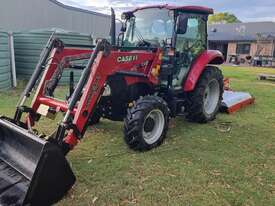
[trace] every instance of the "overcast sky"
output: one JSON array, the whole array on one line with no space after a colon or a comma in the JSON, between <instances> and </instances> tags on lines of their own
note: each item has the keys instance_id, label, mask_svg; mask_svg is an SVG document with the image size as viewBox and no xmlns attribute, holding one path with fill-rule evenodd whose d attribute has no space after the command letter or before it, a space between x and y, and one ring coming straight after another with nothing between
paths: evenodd
<instances>
[{"instance_id":1,"label":"overcast sky","mask_svg":"<svg viewBox=\"0 0 275 206\"><path fill-rule=\"evenodd\" d=\"M115 8L115 10L119 12L127 10L127 9L139 6L151 4L164 4L166 3L180 5L196 5L207 6L213 8L217 12L226 12L234 13L240 20L245 22L258 21L275 21L275 0L165 0L167 1L161 0L58 0L63 3L74 6L103 13L109 13L109 9L111 6Z\"/></svg>"}]
</instances>

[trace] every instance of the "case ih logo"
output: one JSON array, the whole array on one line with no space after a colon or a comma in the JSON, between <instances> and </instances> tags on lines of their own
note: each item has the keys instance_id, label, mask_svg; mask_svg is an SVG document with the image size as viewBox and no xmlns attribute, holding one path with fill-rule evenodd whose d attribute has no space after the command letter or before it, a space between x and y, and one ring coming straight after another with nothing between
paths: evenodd
<instances>
[{"instance_id":1,"label":"case ih logo","mask_svg":"<svg viewBox=\"0 0 275 206\"><path fill-rule=\"evenodd\" d=\"M117 62L120 63L129 62L134 61L138 59L138 56L136 55L133 55L129 56L120 56L117 58Z\"/></svg>"}]
</instances>

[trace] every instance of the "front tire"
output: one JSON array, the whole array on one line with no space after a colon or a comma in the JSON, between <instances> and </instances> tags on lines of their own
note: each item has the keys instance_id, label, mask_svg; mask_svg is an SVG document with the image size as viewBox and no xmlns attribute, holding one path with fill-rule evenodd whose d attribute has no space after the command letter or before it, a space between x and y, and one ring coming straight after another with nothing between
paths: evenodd
<instances>
[{"instance_id":1,"label":"front tire","mask_svg":"<svg viewBox=\"0 0 275 206\"><path fill-rule=\"evenodd\" d=\"M88 122L89 126L95 125L99 123L101 118L101 115L97 109L91 117L90 117Z\"/></svg>"},{"instance_id":2,"label":"front tire","mask_svg":"<svg viewBox=\"0 0 275 206\"><path fill-rule=\"evenodd\" d=\"M139 151L147 151L160 145L163 141L165 139L168 128L169 116L169 110L166 102L162 98L155 96L145 96L134 103L133 107L129 108L126 117L124 121L124 139L126 143L131 149Z\"/></svg>"},{"instance_id":3,"label":"front tire","mask_svg":"<svg viewBox=\"0 0 275 206\"><path fill-rule=\"evenodd\" d=\"M219 110L222 100L224 89L223 77L222 73L220 69L216 67L207 67L202 74L194 90L188 94L188 100L187 115L187 119L193 122L204 123L214 120Z\"/></svg>"}]
</instances>

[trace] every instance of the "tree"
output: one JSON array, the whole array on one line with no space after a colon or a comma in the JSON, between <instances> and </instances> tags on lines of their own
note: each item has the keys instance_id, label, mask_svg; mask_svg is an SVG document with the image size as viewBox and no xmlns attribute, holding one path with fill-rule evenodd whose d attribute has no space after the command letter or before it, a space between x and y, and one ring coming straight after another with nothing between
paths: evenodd
<instances>
[{"instance_id":1,"label":"tree","mask_svg":"<svg viewBox=\"0 0 275 206\"><path fill-rule=\"evenodd\" d=\"M209 24L221 24L236 23L240 23L241 21L233 14L226 12L222 13L217 13L213 15L210 15L209 18Z\"/></svg>"}]
</instances>

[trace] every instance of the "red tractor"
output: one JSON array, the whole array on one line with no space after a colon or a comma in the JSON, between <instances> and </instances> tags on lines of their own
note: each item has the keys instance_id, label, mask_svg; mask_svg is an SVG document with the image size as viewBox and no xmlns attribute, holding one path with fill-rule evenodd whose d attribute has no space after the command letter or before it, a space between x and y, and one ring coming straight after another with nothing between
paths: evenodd
<instances>
[{"instance_id":1,"label":"red tractor","mask_svg":"<svg viewBox=\"0 0 275 206\"><path fill-rule=\"evenodd\" d=\"M61 199L74 183L75 178L67 161L65 155L77 145L83 137L88 126L97 123L101 117L117 121L124 121L124 140L131 149L142 151L146 151L158 146L163 142L167 132L169 119L183 114L188 120L203 123L213 120L218 112L221 103L223 92L223 76L221 72L215 65L223 63L223 55L217 51L207 50L207 23L208 15L213 13L212 9L194 6L172 6L164 5L139 8L122 14L122 27L119 36L115 36L115 16L112 10L111 43L104 39L98 39L96 46L85 47L80 45L65 45L61 40L51 37L41 56L40 60L20 99L14 117L10 118L2 116L0 120L0 205L49 205ZM65 101L54 98L56 88L64 70L69 68L83 70L81 78L75 86L71 72L70 90ZM55 131L47 136L39 134L33 127L41 116L53 117L59 112L64 113L64 117ZM32 104L26 107L25 102L34 90ZM80 60L88 60L86 66L76 64Z\"/></svg>"}]
</instances>

